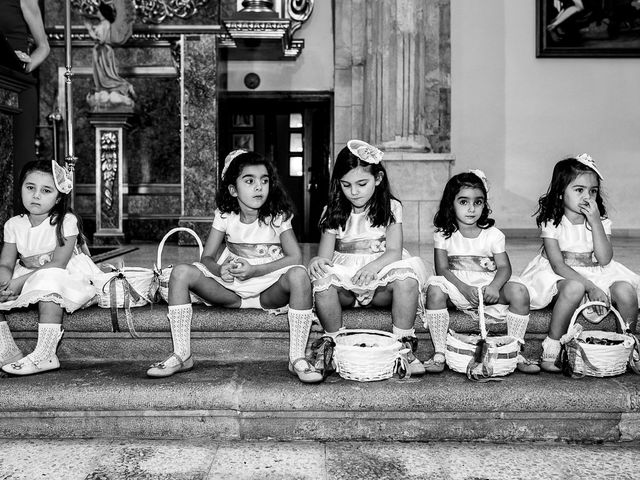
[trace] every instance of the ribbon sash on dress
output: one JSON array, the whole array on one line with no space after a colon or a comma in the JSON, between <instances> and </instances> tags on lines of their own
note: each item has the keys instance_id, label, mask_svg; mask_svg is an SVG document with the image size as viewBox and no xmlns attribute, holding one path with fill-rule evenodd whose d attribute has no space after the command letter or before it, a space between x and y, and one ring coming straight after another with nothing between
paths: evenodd
<instances>
[{"instance_id":1,"label":"ribbon sash on dress","mask_svg":"<svg viewBox=\"0 0 640 480\"><path fill-rule=\"evenodd\" d=\"M281 244L277 243L235 243L226 241L226 246L230 253L238 257L249 259L258 259L269 258L273 260L277 260L284 257L284 256Z\"/></svg>"},{"instance_id":2,"label":"ribbon sash on dress","mask_svg":"<svg viewBox=\"0 0 640 480\"><path fill-rule=\"evenodd\" d=\"M368 239L352 241L344 241L337 238L334 248L336 252L347 254L365 254L369 255L377 253L384 253L386 250L386 237L382 236L376 239Z\"/></svg>"},{"instance_id":3,"label":"ribbon sash on dress","mask_svg":"<svg viewBox=\"0 0 640 480\"><path fill-rule=\"evenodd\" d=\"M490 273L495 272L497 268L493 257L466 255L453 255L448 256L449 268L451 270L457 270Z\"/></svg>"},{"instance_id":4,"label":"ribbon sash on dress","mask_svg":"<svg viewBox=\"0 0 640 480\"><path fill-rule=\"evenodd\" d=\"M576 252L562 251L563 258L566 265L570 267L595 267L600 265L592 252Z\"/></svg>"},{"instance_id":5,"label":"ribbon sash on dress","mask_svg":"<svg viewBox=\"0 0 640 480\"><path fill-rule=\"evenodd\" d=\"M43 253L26 257L19 255L19 263L24 267L30 269L35 269L40 267L52 261L54 253L54 250L49 252Z\"/></svg>"}]
</instances>

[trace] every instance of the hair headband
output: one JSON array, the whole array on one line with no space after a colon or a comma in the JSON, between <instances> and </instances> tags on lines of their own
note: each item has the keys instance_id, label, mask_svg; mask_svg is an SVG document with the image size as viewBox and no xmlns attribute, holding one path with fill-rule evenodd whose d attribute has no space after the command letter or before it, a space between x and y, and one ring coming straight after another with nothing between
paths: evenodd
<instances>
[{"instance_id":1,"label":"hair headband","mask_svg":"<svg viewBox=\"0 0 640 480\"><path fill-rule=\"evenodd\" d=\"M55 160L52 160L52 172L55 186L60 192L64 194L68 194L72 190L73 186L73 172L64 167L60 166Z\"/></svg>"},{"instance_id":2,"label":"hair headband","mask_svg":"<svg viewBox=\"0 0 640 480\"><path fill-rule=\"evenodd\" d=\"M477 176L482 182L484 186L487 193L489 189L488 186L487 178L485 174L482 170L476 169L470 169L468 172L473 174Z\"/></svg>"},{"instance_id":3,"label":"hair headband","mask_svg":"<svg viewBox=\"0 0 640 480\"><path fill-rule=\"evenodd\" d=\"M236 149L238 150L231 151L225 158L224 164L221 175L224 178L229 166L234 159L240 155L246 153L248 153L248 151L243 149Z\"/></svg>"},{"instance_id":4,"label":"hair headband","mask_svg":"<svg viewBox=\"0 0 640 480\"><path fill-rule=\"evenodd\" d=\"M367 163L372 164L379 164L383 156L383 152L377 148L365 142L360 140L352 139L347 142L347 146L351 153L356 156L361 160Z\"/></svg>"},{"instance_id":5,"label":"hair headband","mask_svg":"<svg viewBox=\"0 0 640 480\"><path fill-rule=\"evenodd\" d=\"M574 158L580 163L588 167L594 171L598 176L600 180L604 180L604 179L600 172L597 168L595 162L590 155L586 153L582 153Z\"/></svg>"}]
</instances>

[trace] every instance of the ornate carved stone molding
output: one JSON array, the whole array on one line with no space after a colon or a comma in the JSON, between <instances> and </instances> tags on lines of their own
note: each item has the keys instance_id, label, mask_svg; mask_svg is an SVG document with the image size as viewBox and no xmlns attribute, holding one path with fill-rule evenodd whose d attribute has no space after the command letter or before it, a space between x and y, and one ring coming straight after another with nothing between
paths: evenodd
<instances>
[{"instance_id":1,"label":"ornate carved stone molding","mask_svg":"<svg viewBox=\"0 0 640 480\"><path fill-rule=\"evenodd\" d=\"M199 8L207 4L209 0L132 0L138 17L143 23L160 24L168 18L176 17L182 19L186 19L191 17L197 13ZM100 0L70 0L73 8L85 15L97 15Z\"/></svg>"}]
</instances>

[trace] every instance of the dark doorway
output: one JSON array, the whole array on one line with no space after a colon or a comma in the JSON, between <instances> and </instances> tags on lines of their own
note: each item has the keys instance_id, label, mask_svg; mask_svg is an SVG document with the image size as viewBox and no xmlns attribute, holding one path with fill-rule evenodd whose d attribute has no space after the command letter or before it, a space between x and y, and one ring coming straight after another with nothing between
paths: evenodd
<instances>
[{"instance_id":1,"label":"dark doorway","mask_svg":"<svg viewBox=\"0 0 640 480\"><path fill-rule=\"evenodd\" d=\"M228 152L239 147L255 151L271 159L276 166L281 179L297 210L292 224L298 240L304 242L318 242L320 237L317 225L327 197L331 138L331 115L332 97L330 93L299 94L295 93L231 93L220 94L220 152L219 158L223 161Z\"/></svg>"}]
</instances>

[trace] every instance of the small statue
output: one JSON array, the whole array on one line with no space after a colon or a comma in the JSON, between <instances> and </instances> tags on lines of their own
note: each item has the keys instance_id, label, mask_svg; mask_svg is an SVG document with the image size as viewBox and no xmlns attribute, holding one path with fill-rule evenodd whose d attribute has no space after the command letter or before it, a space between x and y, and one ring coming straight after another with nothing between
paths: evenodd
<instances>
[{"instance_id":1,"label":"small statue","mask_svg":"<svg viewBox=\"0 0 640 480\"><path fill-rule=\"evenodd\" d=\"M114 52L112 45L118 46L123 44L131 37L134 18L133 3L129 0L101 0L92 15L87 15L85 22L89 34L96 42L93 49L93 75L95 86L95 92L87 94L87 101L93 111L116 110L133 110L135 94L133 87L130 83L119 75Z\"/></svg>"}]
</instances>

